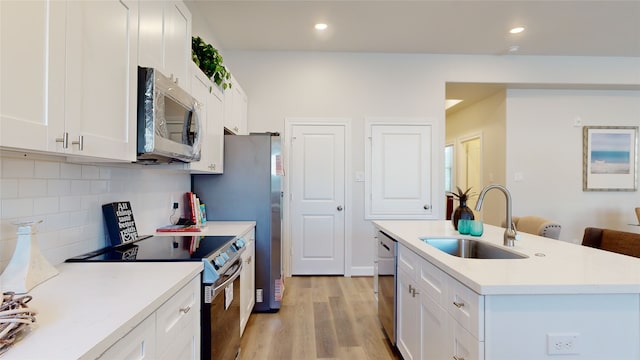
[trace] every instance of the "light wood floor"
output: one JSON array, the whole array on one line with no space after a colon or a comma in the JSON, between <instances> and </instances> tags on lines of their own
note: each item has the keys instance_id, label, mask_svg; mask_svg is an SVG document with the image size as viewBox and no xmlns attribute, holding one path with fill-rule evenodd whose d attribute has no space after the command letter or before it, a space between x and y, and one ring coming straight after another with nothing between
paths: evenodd
<instances>
[{"instance_id":1,"label":"light wood floor","mask_svg":"<svg viewBox=\"0 0 640 360\"><path fill-rule=\"evenodd\" d=\"M379 323L373 293L373 281L371 277L358 277L348 278L335 276L309 277L296 276L285 280L285 295L278 313L253 313L247 325L241 343L241 360L278 360L347 359L351 360L368 359L402 359L392 351Z\"/></svg>"}]
</instances>

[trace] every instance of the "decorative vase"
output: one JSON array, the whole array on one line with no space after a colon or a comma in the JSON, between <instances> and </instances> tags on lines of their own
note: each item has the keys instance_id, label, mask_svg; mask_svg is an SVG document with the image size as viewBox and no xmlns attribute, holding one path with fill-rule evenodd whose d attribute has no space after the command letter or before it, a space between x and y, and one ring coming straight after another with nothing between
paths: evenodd
<instances>
[{"instance_id":1,"label":"decorative vase","mask_svg":"<svg viewBox=\"0 0 640 360\"><path fill-rule=\"evenodd\" d=\"M17 294L23 294L27 293L35 286L58 274L58 270L49 263L42 254L35 238L35 226L43 221L42 220L13 223L18 226L16 247L12 257L9 263L0 277L0 281L2 285L2 292L13 292Z\"/></svg>"},{"instance_id":2,"label":"decorative vase","mask_svg":"<svg viewBox=\"0 0 640 360\"><path fill-rule=\"evenodd\" d=\"M458 230L458 223L460 219L463 219L474 220L474 215L472 210L466 205L466 201L461 200L459 206L454 210L452 218L452 223L455 229Z\"/></svg>"}]
</instances>

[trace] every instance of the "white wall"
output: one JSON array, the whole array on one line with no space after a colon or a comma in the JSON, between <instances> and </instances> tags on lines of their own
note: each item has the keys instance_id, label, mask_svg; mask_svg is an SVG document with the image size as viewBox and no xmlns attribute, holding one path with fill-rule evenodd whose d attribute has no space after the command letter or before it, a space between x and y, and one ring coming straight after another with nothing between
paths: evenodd
<instances>
[{"instance_id":1,"label":"white wall","mask_svg":"<svg viewBox=\"0 0 640 360\"><path fill-rule=\"evenodd\" d=\"M638 233L640 228L627 225L637 222L633 208L640 206L640 192L582 192L583 127L574 125L576 117L580 117L584 126L640 126L640 91L552 90L508 90L507 95L507 185L514 199L514 214L526 214L539 215L554 219L562 225L561 239L580 244L585 227L603 227ZM514 181L515 173L522 173L523 181Z\"/></svg>"},{"instance_id":2,"label":"white wall","mask_svg":"<svg viewBox=\"0 0 640 360\"><path fill-rule=\"evenodd\" d=\"M67 163L58 158L14 153L3 153L0 162L0 272L5 268L13 253L16 241L16 226L11 222L30 220L44 220L37 228L37 241L44 255L53 265L63 262L67 258L104 247L108 240L104 226L101 204L117 201L130 201L139 234L152 234L158 226L168 225L172 200L182 203L183 193L190 190L190 175L183 173L177 173L167 170L161 171L146 167L132 165L125 167L86 165Z\"/></svg>"},{"instance_id":3,"label":"white wall","mask_svg":"<svg viewBox=\"0 0 640 360\"><path fill-rule=\"evenodd\" d=\"M446 142L454 144L454 154L463 150L458 146L461 139L479 134L482 138L482 179L483 187L493 183L505 184L506 148L506 91L499 91L491 96L465 108L448 115L446 121ZM481 218L486 223L500 226L505 218L505 201L502 194L489 192L486 197L481 210ZM468 207L474 208L481 189L474 189L471 191L477 195L468 203ZM454 209L458 204L454 200ZM454 175L454 181L458 177Z\"/></svg>"},{"instance_id":4,"label":"white wall","mask_svg":"<svg viewBox=\"0 0 640 360\"><path fill-rule=\"evenodd\" d=\"M364 118L368 116L377 117L423 117L439 123L442 133L435 135L435 147L440 150L444 145L444 102L446 81L533 84L568 84L572 86L587 84L594 86L633 86L640 89L640 58L529 57L523 56L462 56L440 55L288 52L226 51L223 56L249 97L248 125L251 132L284 131L284 119L288 117L339 117L352 119L352 167L350 176L353 193L351 208L353 256L351 265L360 273L363 268L372 269L373 253L373 231L370 222L364 220L364 183L353 181L353 173L364 170ZM444 200L441 204L434 202L435 212L444 219ZM443 181L434 183L434 194L444 194ZM524 163L526 159L511 157L512 161ZM540 193L543 189L529 189L533 193ZM515 146L508 142L507 153ZM443 169L443 161L435 169ZM516 204L521 209L521 202Z\"/></svg>"}]
</instances>

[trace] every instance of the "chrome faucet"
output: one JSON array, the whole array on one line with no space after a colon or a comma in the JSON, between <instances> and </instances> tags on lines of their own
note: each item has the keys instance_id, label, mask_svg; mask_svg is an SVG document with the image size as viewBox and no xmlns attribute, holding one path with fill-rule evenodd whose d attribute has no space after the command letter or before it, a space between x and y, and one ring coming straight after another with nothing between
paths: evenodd
<instances>
[{"instance_id":1,"label":"chrome faucet","mask_svg":"<svg viewBox=\"0 0 640 360\"><path fill-rule=\"evenodd\" d=\"M475 208L476 211L480 211L484 198L487 192L492 189L498 189L505 195L506 199L506 228L504 234L504 246L512 247L515 245L515 241L518 237L518 235L512 220L512 199L510 194L508 190L504 186L496 184L492 184L485 187L481 192L478 198Z\"/></svg>"}]
</instances>

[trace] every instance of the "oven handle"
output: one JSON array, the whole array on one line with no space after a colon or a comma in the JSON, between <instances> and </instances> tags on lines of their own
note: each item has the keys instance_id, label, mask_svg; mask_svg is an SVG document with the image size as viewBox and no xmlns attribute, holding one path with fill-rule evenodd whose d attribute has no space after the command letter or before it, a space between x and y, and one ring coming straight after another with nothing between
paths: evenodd
<instances>
[{"instance_id":1,"label":"oven handle","mask_svg":"<svg viewBox=\"0 0 640 360\"><path fill-rule=\"evenodd\" d=\"M230 277L229 279L228 279L222 284L216 287L213 292L214 294L218 293L219 290L224 288L237 279L240 275L240 273L243 267L243 264L241 260L238 260L239 267L238 268Z\"/></svg>"}]
</instances>

